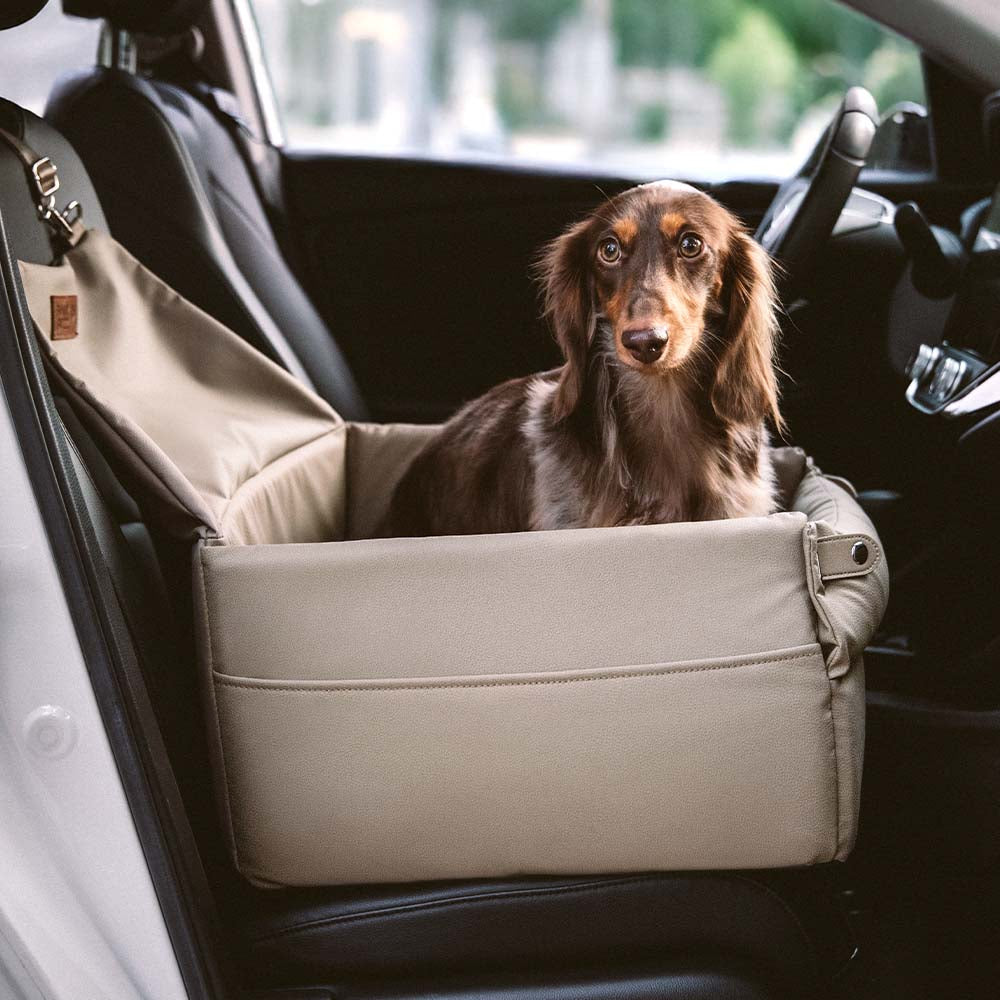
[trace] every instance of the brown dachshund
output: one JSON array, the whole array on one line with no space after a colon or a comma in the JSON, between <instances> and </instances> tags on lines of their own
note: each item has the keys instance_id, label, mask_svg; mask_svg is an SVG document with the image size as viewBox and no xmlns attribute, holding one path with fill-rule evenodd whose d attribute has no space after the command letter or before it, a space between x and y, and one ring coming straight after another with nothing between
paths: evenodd
<instances>
[{"instance_id":1,"label":"brown dachshund","mask_svg":"<svg viewBox=\"0 0 1000 1000\"><path fill-rule=\"evenodd\" d=\"M773 357L777 329L774 290L768 258L732 215L706 194L677 182L660 182L626 190L546 247L538 269L545 289L545 308L566 363L559 369L506 382L461 409L417 456L394 493L386 526L388 534L415 536L660 523L768 514L778 506L765 421L782 430Z\"/></svg>"}]
</instances>

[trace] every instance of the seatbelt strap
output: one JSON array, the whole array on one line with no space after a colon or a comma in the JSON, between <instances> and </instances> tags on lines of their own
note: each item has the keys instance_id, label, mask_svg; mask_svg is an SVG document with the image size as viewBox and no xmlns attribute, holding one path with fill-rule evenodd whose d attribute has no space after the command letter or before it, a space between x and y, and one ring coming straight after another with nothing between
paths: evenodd
<instances>
[{"instance_id":1,"label":"seatbelt strap","mask_svg":"<svg viewBox=\"0 0 1000 1000\"><path fill-rule=\"evenodd\" d=\"M223 126L233 139L259 197L266 210L276 237L280 239L276 220L283 220L284 204L280 181L280 172L270 160L263 166L256 161L251 151L252 147L264 150L265 158L277 156L277 152L267 141L256 134L243 116L243 111L236 96L231 92L200 81L192 87L192 92Z\"/></svg>"},{"instance_id":2,"label":"seatbelt strap","mask_svg":"<svg viewBox=\"0 0 1000 1000\"><path fill-rule=\"evenodd\" d=\"M255 142L262 142L260 138L254 134L242 114L242 110L236 97L232 92L201 82L195 85L194 90L201 99L216 116L222 119L224 124L231 130L235 129L248 139Z\"/></svg>"},{"instance_id":3,"label":"seatbelt strap","mask_svg":"<svg viewBox=\"0 0 1000 1000\"><path fill-rule=\"evenodd\" d=\"M71 201L61 212L55 206L55 193L61 188L56 166L49 156L41 156L27 143L4 129L0 128L0 140L7 144L23 163L29 183L35 195L40 218L68 248L75 246L86 232L82 220L82 209L78 201Z\"/></svg>"}]
</instances>

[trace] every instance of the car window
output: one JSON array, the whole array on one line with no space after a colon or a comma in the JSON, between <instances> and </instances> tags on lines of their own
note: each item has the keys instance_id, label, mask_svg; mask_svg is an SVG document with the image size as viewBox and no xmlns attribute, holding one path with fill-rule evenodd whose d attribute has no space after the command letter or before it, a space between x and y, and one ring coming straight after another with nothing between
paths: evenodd
<instances>
[{"instance_id":1,"label":"car window","mask_svg":"<svg viewBox=\"0 0 1000 1000\"><path fill-rule=\"evenodd\" d=\"M44 9L31 20L17 27L0 32L0 95L40 115L43 111L53 84L57 78L68 71L91 67L95 64L100 30L99 21L63 16L59 0L51 0Z\"/></svg>"},{"instance_id":2,"label":"car window","mask_svg":"<svg viewBox=\"0 0 1000 1000\"><path fill-rule=\"evenodd\" d=\"M509 0L254 0L254 7L289 145L357 152L411 154L452 159L481 158L599 168L635 176L687 175L708 180L734 176L785 176L802 163L848 86L859 83L872 90L883 112L900 101L923 102L920 56L914 46L831 0Z\"/></svg>"}]
</instances>

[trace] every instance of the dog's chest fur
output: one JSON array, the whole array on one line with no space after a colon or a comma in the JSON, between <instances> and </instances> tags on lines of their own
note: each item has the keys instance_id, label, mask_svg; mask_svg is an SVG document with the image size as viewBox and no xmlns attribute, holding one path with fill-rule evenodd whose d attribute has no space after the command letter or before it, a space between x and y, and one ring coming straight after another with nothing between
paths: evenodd
<instances>
[{"instance_id":1,"label":"dog's chest fur","mask_svg":"<svg viewBox=\"0 0 1000 1000\"><path fill-rule=\"evenodd\" d=\"M555 381L542 375L527 385L522 429L531 458L530 528L543 529L661 523L765 515L774 510L774 486L764 427L710 428L682 389L667 385L618 384L601 386L593 396L588 426L572 428L552 424L550 413Z\"/></svg>"},{"instance_id":2,"label":"dog's chest fur","mask_svg":"<svg viewBox=\"0 0 1000 1000\"><path fill-rule=\"evenodd\" d=\"M555 421L551 409L560 371L508 381L464 407L418 455L396 489L385 531L397 535L463 534L662 523L766 515L775 509L775 491L764 425L720 425L698 401L705 393L682 383L621 376L612 365L596 363L590 369L584 400L570 420Z\"/></svg>"}]
</instances>

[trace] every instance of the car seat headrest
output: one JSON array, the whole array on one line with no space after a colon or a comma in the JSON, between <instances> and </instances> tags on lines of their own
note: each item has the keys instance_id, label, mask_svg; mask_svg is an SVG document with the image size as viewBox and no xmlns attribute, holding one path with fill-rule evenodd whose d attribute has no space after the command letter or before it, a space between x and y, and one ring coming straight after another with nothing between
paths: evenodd
<instances>
[{"instance_id":1,"label":"car seat headrest","mask_svg":"<svg viewBox=\"0 0 1000 1000\"><path fill-rule=\"evenodd\" d=\"M93 19L105 19L115 28L138 33L153 35L171 35L183 33L195 24L209 5L209 0L62 0L64 14Z\"/></svg>"},{"instance_id":2,"label":"car seat headrest","mask_svg":"<svg viewBox=\"0 0 1000 1000\"><path fill-rule=\"evenodd\" d=\"M11 2L5 3L0 11L0 29L12 28L33 18L46 4L47 0L11 0Z\"/></svg>"}]
</instances>

